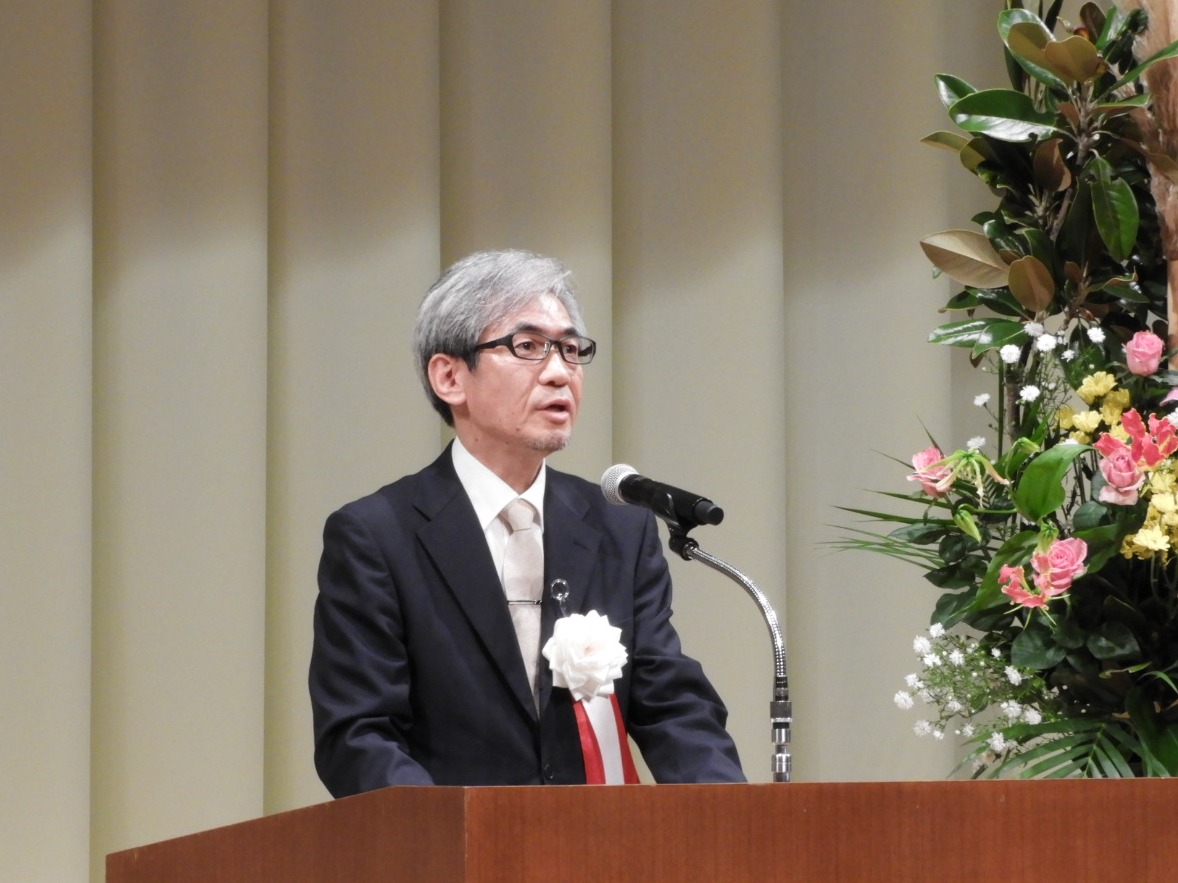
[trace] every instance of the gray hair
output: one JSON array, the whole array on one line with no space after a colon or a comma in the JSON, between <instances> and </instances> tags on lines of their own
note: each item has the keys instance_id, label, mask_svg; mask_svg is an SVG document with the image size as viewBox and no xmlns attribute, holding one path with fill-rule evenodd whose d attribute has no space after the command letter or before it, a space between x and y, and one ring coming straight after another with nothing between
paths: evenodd
<instances>
[{"instance_id":1,"label":"gray hair","mask_svg":"<svg viewBox=\"0 0 1178 883\"><path fill-rule=\"evenodd\" d=\"M480 251L460 260L447 269L428 291L418 310L413 333L413 348L416 370L430 403L449 426L454 424L450 407L435 394L428 376L428 365L433 355L440 354L462 357L473 370L479 354L473 349L487 328L530 305L544 295L553 295L566 310L576 334L586 336L582 313L573 291L570 272L561 261L522 250Z\"/></svg>"}]
</instances>

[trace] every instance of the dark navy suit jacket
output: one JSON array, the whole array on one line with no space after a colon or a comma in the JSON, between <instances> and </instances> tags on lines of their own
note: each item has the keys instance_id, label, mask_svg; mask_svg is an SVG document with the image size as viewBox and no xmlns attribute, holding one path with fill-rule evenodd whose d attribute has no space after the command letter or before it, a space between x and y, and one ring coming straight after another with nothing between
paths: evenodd
<instances>
[{"instance_id":1,"label":"dark navy suit jacket","mask_svg":"<svg viewBox=\"0 0 1178 883\"><path fill-rule=\"evenodd\" d=\"M396 784L494 785L584 783L585 776L570 692L553 686L547 661L540 658L539 715L533 702L504 595L475 512L455 472L448 448L433 464L331 514L325 526L309 683L314 716L316 766L322 780L336 797ZM615 687L627 728L657 782L744 782L735 747L724 728L727 712L697 662L683 655L671 621L671 584L654 517L640 508L609 505L596 485L549 468L545 502L545 585L558 576L568 581L568 613L596 610L620 628L629 659ZM551 634L560 610L547 593L542 608L541 646Z\"/></svg>"}]
</instances>

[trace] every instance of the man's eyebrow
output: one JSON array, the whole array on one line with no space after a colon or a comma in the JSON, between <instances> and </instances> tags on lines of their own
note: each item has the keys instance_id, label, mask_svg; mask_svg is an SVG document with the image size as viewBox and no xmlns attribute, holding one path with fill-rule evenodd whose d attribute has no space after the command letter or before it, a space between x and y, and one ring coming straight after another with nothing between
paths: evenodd
<instances>
[{"instance_id":1,"label":"man's eyebrow","mask_svg":"<svg viewBox=\"0 0 1178 883\"><path fill-rule=\"evenodd\" d=\"M540 334L547 335L544 329L533 323L521 323L515 326L511 333L524 332L530 332ZM575 327L567 326L560 333L560 337L576 336L578 333Z\"/></svg>"}]
</instances>

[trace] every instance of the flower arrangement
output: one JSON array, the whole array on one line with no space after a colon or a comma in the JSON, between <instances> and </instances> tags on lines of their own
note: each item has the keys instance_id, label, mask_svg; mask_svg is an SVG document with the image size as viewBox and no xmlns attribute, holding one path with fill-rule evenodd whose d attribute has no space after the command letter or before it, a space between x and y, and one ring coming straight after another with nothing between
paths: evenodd
<instances>
[{"instance_id":1,"label":"flower arrangement","mask_svg":"<svg viewBox=\"0 0 1178 883\"><path fill-rule=\"evenodd\" d=\"M1012 0L997 20L1012 88L980 90L951 75L936 77L939 95L961 132L937 132L924 141L951 151L998 196L998 207L973 217L981 231L947 231L924 238L921 246L937 270L963 285L944 308L960 317L936 327L929 340L968 350L971 361L997 388L974 397L996 435L993 445L981 436L948 453L935 442L912 457L912 492L883 494L908 505L910 514L848 509L890 529L856 529L838 545L880 552L922 567L926 580L940 591L929 630L912 644L921 666L894 698L900 708L931 708L915 726L918 735L965 737L974 775L1071 776L1178 775L1178 435L1175 424L1177 374L1167 366L1167 272L1161 219L1150 184L1178 182L1178 164L1148 144L1154 99L1141 80L1148 69L1178 55L1178 43L1167 45L1138 65L1132 52L1149 23L1146 11L1083 7L1076 25L1059 20L1060 0L1035 14Z\"/></svg>"}]
</instances>

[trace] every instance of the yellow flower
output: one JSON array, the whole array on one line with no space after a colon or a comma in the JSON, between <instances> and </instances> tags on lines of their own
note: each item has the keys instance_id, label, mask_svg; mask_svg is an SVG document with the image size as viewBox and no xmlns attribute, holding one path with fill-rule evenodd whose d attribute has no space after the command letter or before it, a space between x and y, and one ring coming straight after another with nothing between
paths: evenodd
<instances>
[{"instance_id":1,"label":"yellow flower","mask_svg":"<svg viewBox=\"0 0 1178 883\"><path fill-rule=\"evenodd\" d=\"M1163 516L1172 514L1178 511L1178 501L1173 493L1160 493L1151 497L1151 508Z\"/></svg>"},{"instance_id":2,"label":"yellow flower","mask_svg":"<svg viewBox=\"0 0 1178 883\"><path fill-rule=\"evenodd\" d=\"M1058 426L1061 431L1067 431L1074 428L1073 420L1075 413L1075 409L1070 406L1064 405L1059 408L1057 415Z\"/></svg>"},{"instance_id":3,"label":"yellow flower","mask_svg":"<svg viewBox=\"0 0 1178 883\"><path fill-rule=\"evenodd\" d=\"M1178 524L1178 500L1172 493L1163 493L1150 498L1150 503L1146 520L1146 525L1165 531L1171 539L1171 546L1173 542L1174 529Z\"/></svg>"},{"instance_id":4,"label":"yellow flower","mask_svg":"<svg viewBox=\"0 0 1178 883\"><path fill-rule=\"evenodd\" d=\"M1170 546L1168 537L1158 527L1144 527L1131 537L1133 547L1154 552L1163 552L1169 550ZM1127 541L1131 538L1127 537Z\"/></svg>"},{"instance_id":5,"label":"yellow flower","mask_svg":"<svg viewBox=\"0 0 1178 883\"><path fill-rule=\"evenodd\" d=\"M1084 379L1077 393L1084 402L1090 405L1100 398L1111 392L1116 386L1117 382L1115 376L1108 372L1098 371Z\"/></svg>"},{"instance_id":6,"label":"yellow flower","mask_svg":"<svg viewBox=\"0 0 1178 883\"><path fill-rule=\"evenodd\" d=\"M1082 432L1072 432L1069 436L1070 439L1078 444L1087 445L1092 443L1092 437Z\"/></svg>"},{"instance_id":7,"label":"yellow flower","mask_svg":"<svg viewBox=\"0 0 1178 883\"><path fill-rule=\"evenodd\" d=\"M1086 434L1090 435L1095 432L1103 420L1101 412L1090 410L1074 414L1073 421L1074 428Z\"/></svg>"},{"instance_id":8,"label":"yellow flower","mask_svg":"<svg viewBox=\"0 0 1178 883\"><path fill-rule=\"evenodd\" d=\"M1170 469L1163 469L1153 472L1149 479L1148 485L1150 494L1155 496L1160 495L1169 494L1173 495L1178 493L1178 483L1173 472Z\"/></svg>"},{"instance_id":9,"label":"yellow flower","mask_svg":"<svg viewBox=\"0 0 1178 883\"><path fill-rule=\"evenodd\" d=\"M1117 389L1108 393L1102 402L1101 411L1105 422L1112 425L1118 422L1122 413L1130 408L1131 398L1129 391L1124 389Z\"/></svg>"}]
</instances>

